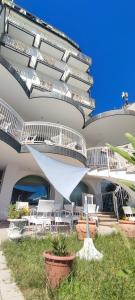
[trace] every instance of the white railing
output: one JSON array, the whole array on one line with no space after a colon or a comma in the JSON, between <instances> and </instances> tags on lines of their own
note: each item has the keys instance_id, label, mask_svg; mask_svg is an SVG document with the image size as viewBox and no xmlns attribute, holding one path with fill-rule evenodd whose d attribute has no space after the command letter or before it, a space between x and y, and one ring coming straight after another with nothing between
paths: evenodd
<instances>
[{"instance_id":1,"label":"white railing","mask_svg":"<svg viewBox=\"0 0 135 300\"><path fill-rule=\"evenodd\" d=\"M80 153L86 157L86 143L83 137L77 132L72 129L62 125L58 124L51 123L45 122L24 122L14 109L13 109L2 100L0 98L0 129L6 132L12 136L22 144L39 144L54 145L73 150Z\"/></svg>"},{"instance_id":2,"label":"white railing","mask_svg":"<svg viewBox=\"0 0 135 300\"><path fill-rule=\"evenodd\" d=\"M72 87L61 81L56 81L51 79L51 80L47 78L41 78L41 74L36 73L35 70L31 69L27 67L22 67L21 65L13 64L12 65L21 78L26 82L28 88L30 88L34 85L35 87L44 89L44 90L49 92L56 93L62 97L64 96L68 98L85 106L86 105L89 107L94 109L95 107L95 102L94 100L90 98L88 93L83 91L80 92L79 90L77 91L72 88Z\"/></svg>"},{"instance_id":3,"label":"white railing","mask_svg":"<svg viewBox=\"0 0 135 300\"><path fill-rule=\"evenodd\" d=\"M91 148L87 149L87 163L89 167L100 169L121 170L125 168L126 170L129 165L129 163L123 158L118 154L113 152L112 150L107 147L97 147L95 148Z\"/></svg>"},{"instance_id":4,"label":"white railing","mask_svg":"<svg viewBox=\"0 0 135 300\"><path fill-rule=\"evenodd\" d=\"M86 156L86 145L85 141L81 135L75 131L70 128L63 126L63 125L44 122L25 122L23 128L21 139L22 144L30 144L28 143L39 144L44 143L48 145L55 145L74 150L81 153L85 156Z\"/></svg>"},{"instance_id":5,"label":"white railing","mask_svg":"<svg viewBox=\"0 0 135 300\"><path fill-rule=\"evenodd\" d=\"M20 140L21 132L23 128L23 121L19 115L18 115L14 109L13 109L6 103L1 99L0 100L0 129L1 129L6 132L13 136L16 140Z\"/></svg>"}]
</instances>

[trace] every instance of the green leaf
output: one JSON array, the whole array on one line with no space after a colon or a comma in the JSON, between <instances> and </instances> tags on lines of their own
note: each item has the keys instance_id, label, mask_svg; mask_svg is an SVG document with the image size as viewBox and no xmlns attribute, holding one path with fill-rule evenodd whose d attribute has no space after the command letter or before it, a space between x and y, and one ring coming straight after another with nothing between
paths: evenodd
<instances>
[{"instance_id":1,"label":"green leaf","mask_svg":"<svg viewBox=\"0 0 135 300\"><path fill-rule=\"evenodd\" d=\"M130 162L130 163L135 164L135 157L132 155L131 155L127 152L122 149L121 149L117 147L115 147L109 144L106 145L112 150L112 151L117 153L124 158Z\"/></svg>"},{"instance_id":2,"label":"green leaf","mask_svg":"<svg viewBox=\"0 0 135 300\"><path fill-rule=\"evenodd\" d=\"M130 143L131 143L134 149L135 149L135 137L129 133L126 133L125 135Z\"/></svg>"},{"instance_id":3,"label":"green leaf","mask_svg":"<svg viewBox=\"0 0 135 300\"><path fill-rule=\"evenodd\" d=\"M128 187L133 191L135 192L135 185L131 182L127 180L120 179L119 182L122 183Z\"/></svg>"}]
</instances>

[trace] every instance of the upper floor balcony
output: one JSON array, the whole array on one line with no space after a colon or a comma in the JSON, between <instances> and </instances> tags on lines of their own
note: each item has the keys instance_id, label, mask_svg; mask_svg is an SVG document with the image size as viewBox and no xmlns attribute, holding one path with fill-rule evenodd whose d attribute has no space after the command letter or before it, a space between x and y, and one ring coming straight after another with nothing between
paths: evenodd
<instances>
[{"instance_id":1,"label":"upper floor balcony","mask_svg":"<svg viewBox=\"0 0 135 300\"><path fill-rule=\"evenodd\" d=\"M89 90L93 84L93 78L88 74L88 69L91 64L91 59L81 53L78 46L65 35L46 23L33 16L26 11L12 3L6 4L1 5L0 18L0 80L1 84L0 97L6 99L7 103L13 107L24 119L29 121L34 120L60 123L64 125L73 127L77 130L84 127L90 113L95 107L95 101L90 97ZM4 84L5 80L9 88L7 90Z\"/></svg>"},{"instance_id":2,"label":"upper floor balcony","mask_svg":"<svg viewBox=\"0 0 135 300\"><path fill-rule=\"evenodd\" d=\"M88 91L93 84L93 78L87 73L83 72L83 71L78 69L74 66L68 65L66 62L58 60L56 57L49 55L51 54L44 53L44 54L34 47L30 46L22 41L21 38L17 40L10 36L6 34L4 34L4 35L1 39L1 55L7 59L11 61L13 61L25 67L30 67L36 70L36 71L53 78L57 80L61 80L66 83L71 85L74 87L78 88L83 91Z\"/></svg>"},{"instance_id":3,"label":"upper floor balcony","mask_svg":"<svg viewBox=\"0 0 135 300\"><path fill-rule=\"evenodd\" d=\"M22 118L8 105L4 101L0 99L0 129L5 133L11 137L16 141L22 146L22 152L24 148L23 146L29 144L42 147L42 151L68 156L79 160L85 164L86 158L86 143L83 137L79 133L72 129L63 125L46 122L37 122L39 121L31 122L24 122Z\"/></svg>"},{"instance_id":4,"label":"upper floor balcony","mask_svg":"<svg viewBox=\"0 0 135 300\"><path fill-rule=\"evenodd\" d=\"M110 148L106 147L93 147L88 149L87 150L87 164L91 169L95 169L100 170L106 169L114 171L125 170L128 172L128 171L132 170L132 172L135 172L135 167L134 167L127 161L117 153L112 151ZM133 153L133 149L131 145L129 144L117 147L126 151L131 154Z\"/></svg>"},{"instance_id":5,"label":"upper floor balcony","mask_svg":"<svg viewBox=\"0 0 135 300\"><path fill-rule=\"evenodd\" d=\"M19 40L21 35L21 41L27 44L31 47L33 46L36 48L40 49L41 52L54 56L56 59L65 61L71 66L83 71L86 72L91 64L91 58L81 53L78 45L72 40L62 32L53 27L37 17L34 16L30 13L13 3L5 3L3 6L2 19L4 28L3 32L6 32L15 39Z\"/></svg>"}]
</instances>

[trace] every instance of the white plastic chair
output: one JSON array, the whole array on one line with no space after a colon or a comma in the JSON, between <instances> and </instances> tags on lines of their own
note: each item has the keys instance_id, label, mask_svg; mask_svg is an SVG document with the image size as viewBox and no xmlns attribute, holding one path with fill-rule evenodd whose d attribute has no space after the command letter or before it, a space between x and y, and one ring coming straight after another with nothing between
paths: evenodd
<instances>
[{"instance_id":1,"label":"white plastic chair","mask_svg":"<svg viewBox=\"0 0 135 300\"><path fill-rule=\"evenodd\" d=\"M131 207L129 206L124 206L122 207L125 215L126 216L128 217L130 221L135 221L135 217L133 217L133 212Z\"/></svg>"},{"instance_id":2,"label":"white plastic chair","mask_svg":"<svg viewBox=\"0 0 135 300\"><path fill-rule=\"evenodd\" d=\"M55 202L55 200L45 200L39 199L39 200L37 208L37 217L41 215L45 216L50 215L54 212Z\"/></svg>"},{"instance_id":3,"label":"white plastic chair","mask_svg":"<svg viewBox=\"0 0 135 300\"><path fill-rule=\"evenodd\" d=\"M73 209L72 204L64 204L64 210L67 211L71 212L71 214Z\"/></svg>"},{"instance_id":4,"label":"white plastic chair","mask_svg":"<svg viewBox=\"0 0 135 300\"><path fill-rule=\"evenodd\" d=\"M59 227L63 225L64 226L68 225L67 224L70 226L70 230L72 227L72 221L73 223L72 213L68 211L64 210L60 210L62 211L59 211L55 213L55 224L57 231Z\"/></svg>"},{"instance_id":5,"label":"white plastic chair","mask_svg":"<svg viewBox=\"0 0 135 300\"><path fill-rule=\"evenodd\" d=\"M38 206L31 209L31 213L30 216L27 217L27 216L23 218L27 219L29 226L30 229L30 224L36 225L35 226L35 232L39 231L38 230L38 225L42 227L41 228L45 227L45 223L48 222L51 224L52 221L54 221L54 218L52 214L54 210L54 200L47 200L39 199Z\"/></svg>"},{"instance_id":6,"label":"white plastic chair","mask_svg":"<svg viewBox=\"0 0 135 300\"><path fill-rule=\"evenodd\" d=\"M82 215L83 213L83 206L75 206L74 208L73 221L78 221Z\"/></svg>"},{"instance_id":7,"label":"white plastic chair","mask_svg":"<svg viewBox=\"0 0 135 300\"><path fill-rule=\"evenodd\" d=\"M95 214L96 212L96 204L87 204L88 210L88 214ZM84 203L84 211L86 214L86 206Z\"/></svg>"},{"instance_id":8,"label":"white plastic chair","mask_svg":"<svg viewBox=\"0 0 135 300\"><path fill-rule=\"evenodd\" d=\"M81 215L82 215L83 211L83 207L82 206L78 206L72 205L74 203L70 204L65 204L64 207L65 210L71 212L73 219L73 221L78 221L79 220Z\"/></svg>"}]
</instances>

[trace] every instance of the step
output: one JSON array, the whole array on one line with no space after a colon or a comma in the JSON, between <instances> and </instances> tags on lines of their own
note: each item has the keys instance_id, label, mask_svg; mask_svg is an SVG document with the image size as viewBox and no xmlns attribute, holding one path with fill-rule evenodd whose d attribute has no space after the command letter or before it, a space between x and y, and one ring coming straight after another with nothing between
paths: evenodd
<instances>
[{"instance_id":1,"label":"step","mask_svg":"<svg viewBox=\"0 0 135 300\"><path fill-rule=\"evenodd\" d=\"M117 222L117 219L109 220L102 220L98 219L99 221L99 223L109 223L107 222L112 223Z\"/></svg>"},{"instance_id":2,"label":"step","mask_svg":"<svg viewBox=\"0 0 135 300\"><path fill-rule=\"evenodd\" d=\"M115 215L111 216L113 215L99 215L98 213L98 217L101 218L106 218L104 219L108 218L112 219L116 217Z\"/></svg>"},{"instance_id":3,"label":"step","mask_svg":"<svg viewBox=\"0 0 135 300\"><path fill-rule=\"evenodd\" d=\"M98 215L99 214L104 215L114 215L114 210L113 212L107 211L99 211Z\"/></svg>"}]
</instances>

